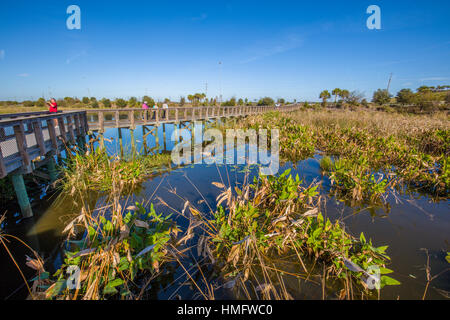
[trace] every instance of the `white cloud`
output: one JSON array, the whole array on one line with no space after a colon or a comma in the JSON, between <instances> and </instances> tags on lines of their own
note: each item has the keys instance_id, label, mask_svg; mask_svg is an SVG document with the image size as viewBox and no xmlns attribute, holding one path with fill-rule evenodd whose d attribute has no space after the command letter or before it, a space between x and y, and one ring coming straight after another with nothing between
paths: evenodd
<instances>
[{"instance_id":1,"label":"white cloud","mask_svg":"<svg viewBox=\"0 0 450 320\"><path fill-rule=\"evenodd\" d=\"M5 56L5 50L1 49L3 50L0 50L0 60L3 60Z\"/></svg>"}]
</instances>

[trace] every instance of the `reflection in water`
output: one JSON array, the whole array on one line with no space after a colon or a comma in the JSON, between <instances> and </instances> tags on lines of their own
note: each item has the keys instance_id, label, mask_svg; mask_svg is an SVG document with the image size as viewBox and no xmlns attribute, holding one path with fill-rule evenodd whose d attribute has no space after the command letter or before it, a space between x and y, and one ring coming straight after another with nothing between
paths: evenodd
<instances>
[{"instance_id":1,"label":"reflection in water","mask_svg":"<svg viewBox=\"0 0 450 320\"><path fill-rule=\"evenodd\" d=\"M292 167L292 175L298 174L308 185L314 181L321 181L320 191L326 201L324 214L333 220L342 219L352 234L358 236L361 232L373 240L374 246L389 245L388 253L393 261L389 268L395 270L394 277L403 283L399 286L390 286L383 289L381 297L385 299L421 299L425 288L426 278L424 269L426 262L426 254L421 248L429 248L431 272L435 275L449 267L444 258L444 252L449 251L450 216L448 212L448 201L433 202L425 196L413 195L390 195L387 199L388 209L369 206L355 208L328 196L331 187L329 179L321 174L319 162L322 157L318 154L312 158L294 164L286 163L281 165L280 172ZM221 191L211 185L213 181L222 182L228 186L242 186L247 169L244 165L211 165L199 164L184 167L154 176L143 183L128 200L128 202L138 201L147 205L154 202L157 212L173 213L158 201L158 196L176 210L182 210L184 203L179 197L187 199L207 214L215 209L216 198ZM53 198L42 202L42 206L35 218L18 227L10 228L10 232L22 237L48 259L53 253L52 261L55 256L55 250L60 246L61 232L65 222L72 216L80 212L79 201L69 196L61 195L55 202ZM151 154L155 152L171 151L175 144L170 138L174 130L181 130L173 124L167 124L158 128L148 127L138 127L134 132L127 129L108 129L105 133L105 138L112 141L105 144L108 154L126 154L132 150L131 139L134 134L136 151L143 154ZM167 269L157 286L153 287L147 297L165 299L180 296L184 298L195 298L195 291L188 285L179 285L184 281L182 269L167 264ZM1 297L20 297L24 290L13 293L21 282L18 273L2 251L1 258L3 262L0 267L3 274L11 275L1 279ZM321 299L320 283L300 281L286 273L284 281L292 290L294 299ZM450 273L445 273L431 283L427 298L436 299L444 298L438 290L450 291ZM239 292L222 288L216 292L216 298L233 297L242 297ZM22 264L26 251L12 243L12 250ZM288 272L299 273L299 267L284 260L283 265ZM101 202L101 194L91 194L89 198L91 207ZM176 222L185 229L187 221L182 217L178 217ZM212 266L205 266L205 275L214 273ZM257 173L257 168L251 168L250 173L250 182ZM186 264L193 263L192 257L188 257ZM197 238L193 238L190 244L194 244ZM27 276L31 277L32 273L27 270ZM278 259L288 260L287 256ZM122 152L120 141L123 141ZM198 272L192 275L198 277Z\"/></svg>"}]
</instances>

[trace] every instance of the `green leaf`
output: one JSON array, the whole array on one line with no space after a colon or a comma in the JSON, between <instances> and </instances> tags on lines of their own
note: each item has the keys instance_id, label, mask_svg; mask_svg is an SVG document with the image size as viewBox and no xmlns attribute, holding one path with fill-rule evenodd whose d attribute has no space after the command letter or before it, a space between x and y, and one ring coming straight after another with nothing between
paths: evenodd
<instances>
[{"instance_id":1,"label":"green leaf","mask_svg":"<svg viewBox=\"0 0 450 320\"><path fill-rule=\"evenodd\" d=\"M113 287L110 287L106 286L103 291L103 294L108 295L116 294L119 291Z\"/></svg>"},{"instance_id":2,"label":"green leaf","mask_svg":"<svg viewBox=\"0 0 450 320\"><path fill-rule=\"evenodd\" d=\"M386 276L382 276L381 279L381 284L384 285L399 285L402 284L398 281L390 277Z\"/></svg>"},{"instance_id":3,"label":"green leaf","mask_svg":"<svg viewBox=\"0 0 450 320\"><path fill-rule=\"evenodd\" d=\"M393 272L394 271L387 268L380 267L380 269L379 269L381 274L389 274Z\"/></svg>"},{"instance_id":4,"label":"green leaf","mask_svg":"<svg viewBox=\"0 0 450 320\"><path fill-rule=\"evenodd\" d=\"M56 296L62 291L66 288L66 283L67 283L65 279L60 279L62 280L58 280L55 284L50 290L48 293L51 297L55 297Z\"/></svg>"},{"instance_id":5,"label":"green leaf","mask_svg":"<svg viewBox=\"0 0 450 320\"><path fill-rule=\"evenodd\" d=\"M384 254L385 252L388 247L389 246L381 246L377 248L376 247L376 251L381 254Z\"/></svg>"},{"instance_id":6,"label":"green leaf","mask_svg":"<svg viewBox=\"0 0 450 320\"><path fill-rule=\"evenodd\" d=\"M116 287L122 285L124 283L123 279L119 278L117 278L111 281L107 284L107 287Z\"/></svg>"},{"instance_id":7,"label":"green leaf","mask_svg":"<svg viewBox=\"0 0 450 320\"><path fill-rule=\"evenodd\" d=\"M366 241L365 237L363 233L361 233L360 238L361 243L365 244L366 242Z\"/></svg>"}]
</instances>

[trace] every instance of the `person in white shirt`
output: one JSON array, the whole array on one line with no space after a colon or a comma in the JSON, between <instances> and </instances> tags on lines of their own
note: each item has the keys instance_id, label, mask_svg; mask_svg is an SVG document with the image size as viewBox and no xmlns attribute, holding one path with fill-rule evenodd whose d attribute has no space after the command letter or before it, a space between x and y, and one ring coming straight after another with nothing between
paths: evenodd
<instances>
[{"instance_id":1,"label":"person in white shirt","mask_svg":"<svg viewBox=\"0 0 450 320\"><path fill-rule=\"evenodd\" d=\"M166 117L167 110L165 109L168 109L168 106L165 102L162 107L162 108L166 110L163 111L163 118L167 118Z\"/></svg>"}]
</instances>

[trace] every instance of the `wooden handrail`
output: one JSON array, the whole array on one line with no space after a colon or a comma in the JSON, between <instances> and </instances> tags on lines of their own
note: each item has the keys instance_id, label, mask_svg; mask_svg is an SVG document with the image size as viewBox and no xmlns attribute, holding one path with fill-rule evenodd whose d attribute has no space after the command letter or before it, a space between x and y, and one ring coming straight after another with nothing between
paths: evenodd
<instances>
[{"instance_id":1,"label":"wooden handrail","mask_svg":"<svg viewBox=\"0 0 450 320\"><path fill-rule=\"evenodd\" d=\"M87 120L85 111L69 111L71 112L43 113L39 115L35 113L22 117L23 116L4 117L0 122L0 178L4 177L10 173L18 171L20 168L22 172L31 172L33 169L30 162L37 157L47 156L49 154L59 154L60 150L67 142L74 143L81 137L85 137L88 130ZM56 131L55 120L59 128Z\"/></svg>"}]
</instances>

